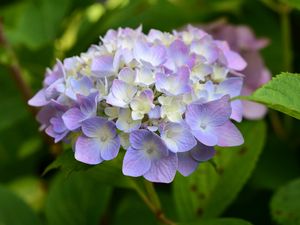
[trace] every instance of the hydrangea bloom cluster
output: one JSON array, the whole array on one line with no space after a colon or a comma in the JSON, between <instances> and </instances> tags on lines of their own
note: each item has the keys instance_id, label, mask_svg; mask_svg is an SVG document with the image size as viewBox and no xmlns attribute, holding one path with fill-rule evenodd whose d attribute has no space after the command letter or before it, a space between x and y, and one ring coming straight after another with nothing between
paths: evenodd
<instances>
[{"instance_id":1,"label":"hydrangea bloom cluster","mask_svg":"<svg viewBox=\"0 0 300 225\"><path fill-rule=\"evenodd\" d=\"M172 181L177 171L186 176L193 172L201 162L209 160L215 153L214 146L237 146L243 144L243 137L231 120L242 121L242 103L238 100L230 102L230 99L239 95L243 85L243 79L238 72L245 68L246 63L240 55L230 49L227 42L215 40L202 30L191 26L185 31L168 33L152 30L146 35L142 33L141 28L135 30L128 28L108 31L99 44L91 47L86 53L57 62L52 70L47 70L43 88L28 103L33 106L42 107L37 117L42 129L57 141L73 139L75 159L88 164L98 164L106 160L112 160L117 156L121 147L126 150L122 170L125 175L136 177L142 176L149 181L167 183Z\"/></svg>"},{"instance_id":2,"label":"hydrangea bloom cluster","mask_svg":"<svg viewBox=\"0 0 300 225\"><path fill-rule=\"evenodd\" d=\"M266 67L262 57L258 51L267 46L269 41L264 38L256 38L253 32L249 27L242 25L237 26L229 24L224 21L217 21L204 26L203 28L216 39L225 40L233 50L237 52L244 58L247 63L247 67L242 71L241 71L244 76L244 84L242 90L242 95L249 95L261 86L266 83L271 79L271 75L269 71ZM243 101L243 116L248 119L259 119L265 116L267 109L265 106L254 102L247 101Z\"/></svg>"}]
</instances>

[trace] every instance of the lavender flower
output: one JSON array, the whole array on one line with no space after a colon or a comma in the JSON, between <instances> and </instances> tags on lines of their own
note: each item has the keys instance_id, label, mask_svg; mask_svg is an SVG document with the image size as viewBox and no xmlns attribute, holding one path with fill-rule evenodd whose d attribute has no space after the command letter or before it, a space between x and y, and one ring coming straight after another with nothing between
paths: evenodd
<instances>
[{"instance_id":1,"label":"lavender flower","mask_svg":"<svg viewBox=\"0 0 300 225\"><path fill-rule=\"evenodd\" d=\"M226 42L217 41L200 29L189 27L187 31L168 33L152 30L146 35L142 33L141 28L135 30L128 28L108 31L99 45L94 45L86 52L78 56L65 59L63 63L58 60L52 71L48 68L44 82L44 86L28 103L33 106L42 107L38 115L38 120L45 131L57 141L70 139L75 143L74 152L76 160L89 164L98 164L106 160L112 160L117 156L121 146L126 150L122 170L125 175L136 177L141 176L152 182L168 183L172 181L177 171L186 176L193 172L201 162L209 160L215 153L214 146L235 146L243 144L243 137L230 119L242 121L242 105L240 101L230 101L230 98L240 95L243 84L243 77L231 77L245 68L246 63L240 55L232 50Z\"/></svg>"},{"instance_id":2,"label":"lavender flower","mask_svg":"<svg viewBox=\"0 0 300 225\"><path fill-rule=\"evenodd\" d=\"M259 52L259 50L267 46L268 44L268 40L263 38L257 39L252 31L249 27L245 26L235 26L227 23L223 21L217 21L202 27L215 38L221 40L225 40L233 50L241 54L241 55L245 60L248 64L248 66L240 72L245 75L243 88L242 91L242 95L249 95L261 86L266 83L272 78L269 71L264 64L264 62ZM267 111L267 108L260 104L252 102L247 101L243 101L243 116L248 119L258 119L263 118Z\"/></svg>"},{"instance_id":3,"label":"lavender flower","mask_svg":"<svg viewBox=\"0 0 300 225\"><path fill-rule=\"evenodd\" d=\"M169 151L167 147L162 140L158 135L148 130L141 129L134 131L130 134L130 141L131 147L128 148L124 157L123 168L123 174L131 176L143 176L150 181L155 182L164 182L168 183L172 181L175 175L178 163L176 154Z\"/></svg>"}]
</instances>

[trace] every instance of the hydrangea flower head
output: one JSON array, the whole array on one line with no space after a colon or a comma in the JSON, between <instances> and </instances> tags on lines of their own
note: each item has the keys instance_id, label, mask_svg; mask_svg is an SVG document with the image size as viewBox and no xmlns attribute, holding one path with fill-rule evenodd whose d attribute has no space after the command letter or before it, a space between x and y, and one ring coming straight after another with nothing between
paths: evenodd
<instances>
[{"instance_id":1,"label":"hydrangea flower head","mask_svg":"<svg viewBox=\"0 0 300 225\"><path fill-rule=\"evenodd\" d=\"M99 44L91 46L88 51L77 56L58 61L52 70L47 70L43 88L28 103L33 106L41 107L38 117L42 129L56 141L74 139L74 155L77 160L89 164L98 164L106 160L113 160L122 148L126 151L122 168L124 175L136 177L141 176L152 182L168 183L172 181L177 171L185 176L191 174L201 162L209 160L215 153L214 146L237 146L243 144L243 137L231 119L240 122L242 118L242 105L239 100L229 101L240 94L243 84L243 78L235 75L246 67L246 63L240 55L231 49L226 42L215 40L208 34L197 28L190 26L186 31L167 33L152 29L147 35L142 32L141 27L134 30L129 28L108 31Z\"/></svg>"}]
</instances>

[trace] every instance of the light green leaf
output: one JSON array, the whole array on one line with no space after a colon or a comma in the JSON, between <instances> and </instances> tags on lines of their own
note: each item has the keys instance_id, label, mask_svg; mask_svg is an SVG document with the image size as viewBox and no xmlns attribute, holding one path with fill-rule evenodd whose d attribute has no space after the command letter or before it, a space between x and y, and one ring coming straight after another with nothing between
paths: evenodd
<instances>
[{"instance_id":1,"label":"light green leaf","mask_svg":"<svg viewBox=\"0 0 300 225\"><path fill-rule=\"evenodd\" d=\"M27 203L30 207L36 211L40 211L43 207L46 194L46 190L45 190L43 181L36 177L32 176L23 176L19 178L14 180L8 184L8 188L11 190Z\"/></svg>"},{"instance_id":2,"label":"light green leaf","mask_svg":"<svg viewBox=\"0 0 300 225\"><path fill-rule=\"evenodd\" d=\"M269 82L254 92L251 96L247 96L245 99L261 103L266 105L271 108L287 114L298 119L300 119L300 74L282 73L278 75Z\"/></svg>"},{"instance_id":3,"label":"light green leaf","mask_svg":"<svg viewBox=\"0 0 300 225\"><path fill-rule=\"evenodd\" d=\"M247 221L235 218L218 218L220 219L215 219L205 220L197 222L181 223L178 225L251 225L251 223L247 222Z\"/></svg>"},{"instance_id":4,"label":"light green leaf","mask_svg":"<svg viewBox=\"0 0 300 225\"><path fill-rule=\"evenodd\" d=\"M173 194L179 218L183 221L191 221L200 218L210 218L219 216L234 199L250 176L253 169L263 148L264 144L266 129L266 124L262 121L251 122L247 121L240 125L239 127L245 138L245 144L239 147L218 149L214 160L217 165L217 171L210 163L203 163L190 177L185 177L178 175L175 180L173 188Z\"/></svg>"},{"instance_id":5,"label":"light green leaf","mask_svg":"<svg viewBox=\"0 0 300 225\"><path fill-rule=\"evenodd\" d=\"M282 2L293 8L299 9L300 11L300 1L298 0L281 0L281 2Z\"/></svg>"},{"instance_id":6,"label":"light green leaf","mask_svg":"<svg viewBox=\"0 0 300 225\"><path fill-rule=\"evenodd\" d=\"M281 188L275 193L271 201L271 213L273 218L278 224L283 225L299 225L300 223L300 178L294 180Z\"/></svg>"},{"instance_id":7,"label":"light green leaf","mask_svg":"<svg viewBox=\"0 0 300 225\"><path fill-rule=\"evenodd\" d=\"M55 39L60 30L62 24L62 20L67 13L69 9L71 4L71 0L54 0L50 1L46 0L41 0L37 1L31 0L24 3L17 3L11 7L7 9L9 13L7 13L3 10L4 17L8 24L5 28L9 40L13 42L13 44L23 44L32 49L36 49ZM13 18L12 13L14 13L14 8L18 9L18 15L17 19ZM11 23L10 20L14 20Z\"/></svg>"},{"instance_id":8,"label":"light green leaf","mask_svg":"<svg viewBox=\"0 0 300 225\"><path fill-rule=\"evenodd\" d=\"M0 185L0 224L3 225L39 225L40 223L37 217L33 212L23 201L8 190Z\"/></svg>"},{"instance_id":9,"label":"light green leaf","mask_svg":"<svg viewBox=\"0 0 300 225\"><path fill-rule=\"evenodd\" d=\"M63 176L59 176L54 182L50 188L48 197L46 203L46 216L49 225L80 225L85 224L94 225L98 225L107 207L112 191L111 187L101 186L101 183L84 172L77 172L79 173L74 173L67 177Z\"/></svg>"}]
</instances>

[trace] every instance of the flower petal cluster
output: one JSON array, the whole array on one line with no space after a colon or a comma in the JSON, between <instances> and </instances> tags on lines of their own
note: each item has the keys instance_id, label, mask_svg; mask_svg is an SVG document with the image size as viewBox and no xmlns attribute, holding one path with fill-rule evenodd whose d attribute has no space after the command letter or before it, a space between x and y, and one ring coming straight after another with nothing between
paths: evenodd
<instances>
[{"instance_id":1,"label":"flower petal cluster","mask_svg":"<svg viewBox=\"0 0 300 225\"><path fill-rule=\"evenodd\" d=\"M240 94L243 84L243 78L235 75L246 67L246 63L242 57L230 48L227 42L216 40L200 29L190 26L187 30L167 33L152 29L147 35L142 32L141 27L135 29L127 28L108 31L99 44L91 46L87 52L56 63L52 70L48 69L45 76L43 88L28 103L33 106L41 107L37 117L42 129L57 141L72 141L75 158L81 162L93 165L116 158L121 148L126 149L122 169L125 175L136 177L141 176L152 182L168 183L172 181L177 171L185 176L191 174L201 162L209 160L215 153L214 146L237 146L243 144L243 137L231 120L242 121L242 105L240 101L229 101Z\"/></svg>"},{"instance_id":2,"label":"flower petal cluster","mask_svg":"<svg viewBox=\"0 0 300 225\"><path fill-rule=\"evenodd\" d=\"M266 38L256 38L252 30L248 27L244 25L240 25L238 26L227 23L223 21L217 21L203 27L207 32L217 39L226 40L231 48L235 51L239 53L246 61L248 65L243 71L241 71L244 76L244 84L242 90L242 95L250 95L257 89L261 86L266 83L271 79L271 75L269 70L265 65L262 57L259 51L267 46L269 42ZM249 119L260 119L266 115L267 109L266 107L260 104L248 101L243 101L243 117Z\"/></svg>"}]
</instances>

